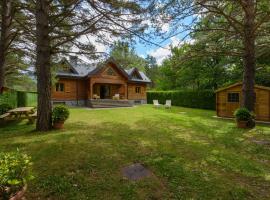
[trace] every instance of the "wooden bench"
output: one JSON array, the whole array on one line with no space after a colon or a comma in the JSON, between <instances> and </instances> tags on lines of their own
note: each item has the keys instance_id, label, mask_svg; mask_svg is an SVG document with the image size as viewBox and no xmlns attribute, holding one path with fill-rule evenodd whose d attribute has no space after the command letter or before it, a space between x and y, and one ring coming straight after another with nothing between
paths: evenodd
<instances>
[{"instance_id":1,"label":"wooden bench","mask_svg":"<svg viewBox=\"0 0 270 200\"><path fill-rule=\"evenodd\" d=\"M10 117L10 113L7 113L0 115L0 126L7 124L9 121L12 121Z\"/></svg>"},{"instance_id":2,"label":"wooden bench","mask_svg":"<svg viewBox=\"0 0 270 200\"><path fill-rule=\"evenodd\" d=\"M2 114L0 117L1 120L6 120L10 115L10 113L4 113L6 114Z\"/></svg>"},{"instance_id":3,"label":"wooden bench","mask_svg":"<svg viewBox=\"0 0 270 200\"><path fill-rule=\"evenodd\" d=\"M34 124L36 119L37 119L37 111L34 112L34 113L29 116L28 121L29 119L29 124Z\"/></svg>"}]
</instances>

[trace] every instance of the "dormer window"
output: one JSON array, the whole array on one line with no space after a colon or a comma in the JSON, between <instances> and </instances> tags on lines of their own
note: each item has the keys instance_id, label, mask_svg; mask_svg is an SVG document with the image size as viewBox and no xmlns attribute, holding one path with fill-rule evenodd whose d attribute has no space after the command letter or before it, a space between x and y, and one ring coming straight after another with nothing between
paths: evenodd
<instances>
[{"instance_id":1,"label":"dormer window","mask_svg":"<svg viewBox=\"0 0 270 200\"><path fill-rule=\"evenodd\" d=\"M139 75L137 71L135 71L134 73L133 71L132 78L133 79L142 79L140 75Z\"/></svg>"}]
</instances>

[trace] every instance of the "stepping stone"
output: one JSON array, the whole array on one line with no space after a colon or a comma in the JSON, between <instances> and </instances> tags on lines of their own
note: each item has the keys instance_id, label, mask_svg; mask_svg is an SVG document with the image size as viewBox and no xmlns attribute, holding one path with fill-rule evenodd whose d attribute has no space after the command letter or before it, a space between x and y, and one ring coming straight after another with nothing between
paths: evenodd
<instances>
[{"instance_id":1,"label":"stepping stone","mask_svg":"<svg viewBox=\"0 0 270 200\"><path fill-rule=\"evenodd\" d=\"M152 175L151 171L145 168L142 164L138 163L134 163L136 164L133 164L122 169L122 175L128 179L129 180L134 180L132 181L143 179L143 178L148 177Z\"/></svg>"}]
</instances>

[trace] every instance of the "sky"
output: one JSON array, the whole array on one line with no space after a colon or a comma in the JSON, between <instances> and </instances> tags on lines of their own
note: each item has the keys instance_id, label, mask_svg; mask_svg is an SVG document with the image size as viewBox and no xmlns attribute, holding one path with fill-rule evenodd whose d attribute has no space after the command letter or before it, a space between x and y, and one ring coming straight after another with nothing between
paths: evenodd
<instances>
[{"instance_id":1,"label":"sky","mask_svg":"<svg viewBox=\"0 0 270 200\"><path fill-rule=\"evenodd\" d=\"M154 43L158 43L161 47L154 45L149 45L151 44L146 45L139 42L135 45L135 49L138 55L145 58L148 55L152 56L156 58L158 64L161 64L164 59L168 57L171 53L170 48L170 46L178 46L182 43L181 42L179 37L173 37L169 39L163 42L164 43L159 43L160 40L158 39L155 40Z\"/></svg>"},{"instance_id":2,"label":"sky","mask_svg":"<svg viewBox=\"0 0 270 200\"><path fill-rule=\"evenodd\" d=\"M181 41L181 35L177 36L175 36L170 38L166 40L161 43L162 39L161 38L157 38L150 41L159 45L149 44L145 44L145 42L140 42L139 39L137 39L135 44L133 45L138 56L145 58L149 55L155 57L159 65L163 63L161 62L170 55L171 55L170 46L176 47L174 46L179 46L184 43L182 42ZM109 51L109 47L99 43L95 42L94 43L98 52L107 52Z\"/></svg>"},{"instance_id":3,"label":"sky","mask_svg":"<svg viewBox=\"0 0 270 200\"><path fill-rule=\"evenodd\" d=\"M187 32L183 32L182 34L175 36L172 37L164 41L160 38L155 38L150 41L154 43L159 45L149 44L144 44L147 42L142 42L138 39L135 38L135 44L133 45L137 54L141 57L146 58L148 54L149 55L155 57L159 65L162 64L162 61L167 58L171 55L170 47L172 47L181 46L183 43L182 38L186 38L185 41L186 42L192 43L192 39L191 41L190 38L186 37ZM104 52L109 53L109 47L97 42L93 42L96 47L97 52ZM169 23L162 23L161 30L163 33L167 33L171 31L171 27ZM183 24L188 24L192 21L192 17L190 17L183 20ZM110 40L115 41L120 39L114 39L109 35L105 36ZM92 43L96 38L92 36L93 37L90 36ZM147 19L144 23L150 23Z\"/></svg>"}]
</instances>

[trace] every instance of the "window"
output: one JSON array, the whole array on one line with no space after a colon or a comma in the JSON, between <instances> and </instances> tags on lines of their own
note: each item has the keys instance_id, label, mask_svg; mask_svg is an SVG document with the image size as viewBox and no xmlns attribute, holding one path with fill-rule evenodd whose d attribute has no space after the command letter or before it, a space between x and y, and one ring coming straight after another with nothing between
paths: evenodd
<instances>
[{"instance_id":1,"label":"window","mask_svg":"<svg viewBox=\"0 0 270 200\"><path fill-rule=\"evenodd\" d=\"M60 92L64 92L64 83L56 83L56 91Z\"/></svg>"},{"instance_id":2,"label":"window","mask_svg":"<svg viewBox=\"0 0 270 200\"><path fill-rule=\"evenodd\" d=\"M108 68L107 73L107 75L114 76L116 75L113 69L112 68Z\"/></svg>"},{"instance_id":3,"label":"window","mask_svg":"<svg viewBox=\"0 0 270 200\"><path fill-rule=\"evenodd\" d=\"M228 93L228 102L236 102L234 103L239 102L239 93Z\"/></svg>"},{"instance_id":4,"label":"window","mask_svg":"<svg viewBox=\"0 0 270 200\"><path fill-rule=\"evenodd\" d=\"M141 79L140 75L138 73L134 72L132 75L132 79Z\"/></svg>"},{"instance_id":5,"label":"window","mask_svg":"<svg viewBox=\"0 0 270 200\"><path fill-rule=\"evenodd\" d=\"M136 87L135 90L136 93L141 93L141 87Z\"/></svg>"}]
</instances>

